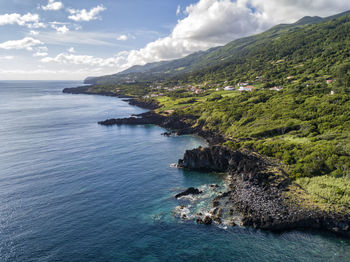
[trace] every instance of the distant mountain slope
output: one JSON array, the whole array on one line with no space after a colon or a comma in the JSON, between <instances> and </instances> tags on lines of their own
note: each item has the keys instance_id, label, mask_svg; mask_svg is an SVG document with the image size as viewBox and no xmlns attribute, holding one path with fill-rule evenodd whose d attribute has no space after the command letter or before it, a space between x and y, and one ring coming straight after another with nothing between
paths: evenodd
<instances>
[{"instance_id":1,"label":"distant mountain slope","mask_svg":"<svg viewBox=\"0 0 350 262\"><path fill-rule=\"evenodd\" d=\"M281 38L284 38L286 42L282 45L294 46L293 39L288 37L296 32L304 32L305 37L309 36L313 34L312 27L320 24L324 24L335 19L347 16L350 12L348 11L337 15L325 18L315 17L305 17L293 24L284 24L278 25L263 33L233 41L226 45L221 47L216 47L208 50L195 53L180 59L152 63L141 66L134 66L122 72L112 75L86 79L86 83L95 84L117 84L135 82L144 82L169 79L179 76L187 75L206 70L217 71L218 67L232 66L232 63L239 64L244 60L255 54L257 50L263 54L271 54L271 59L277 59L286 56L274 49ZM309 40L316 41L319 35Z\"/></svg>"}]
</instances>

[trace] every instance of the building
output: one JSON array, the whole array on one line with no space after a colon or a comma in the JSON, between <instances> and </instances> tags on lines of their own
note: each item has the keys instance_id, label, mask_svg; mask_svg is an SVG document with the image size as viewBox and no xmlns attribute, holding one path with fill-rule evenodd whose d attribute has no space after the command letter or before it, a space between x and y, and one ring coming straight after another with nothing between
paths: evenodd
<instances>
[{"instance_id":1,"label":"building","mask_svg":"<svg viewBox=\"0 0 350 262\"><path fill-rule=\"evenodd\" d=\"M233 91L236 89L232 86L227 86L223 89L226 91Z\"/></svg>"},{"instance_id":2,"label":"building","mask_svg":"<svg viewBox=\"0 0 350 262\"><path fill-rule=\"evenodd\" d=\"M250 85L250 84L246 82L241 82L243 83L238 83L237 86L241 87Z\"/></svg>"},{"instance_id":3,"label":"building","mask_svg":"<svg viewBox=\"0 0 350 262\"><path fill-rule=\"evenodd\" d=\"M283 88L280 86L276 86L269 89L272 91L281 91Z\"/></svg>"},{"instance_id":4,"label":"building","mask_svg":"<svg viewBox=\"0 0 350 262\"><path fill-rule=\"evenodd\" d=\"M327 79L326 82L327 84L331 84L332 83L337 81L333 79Z\"/></svg>"},{"instance_id":5,"label":"building","mask_svg":"<svg viewBox=\"0 0 350 262\"><path fill-rule=\"evenodd\" d=\"M252 91L256 88L253 86L241 86L239 90L240 91Z\"/></svg>"}]
</instances>

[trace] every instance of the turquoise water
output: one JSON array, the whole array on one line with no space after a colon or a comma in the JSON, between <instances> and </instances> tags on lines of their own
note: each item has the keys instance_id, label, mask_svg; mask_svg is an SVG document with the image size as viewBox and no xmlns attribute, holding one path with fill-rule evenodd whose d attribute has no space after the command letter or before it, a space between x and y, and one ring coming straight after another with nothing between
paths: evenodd
<instances>
[{"instance_id":1,"label":"turquoise water","mask_svg":"<svg viewBox=\"0 0 350 262\"><path fill-rule=\"evenodd\" d=\"M196 225L193 221L183 221L172 214L174 208L183 203L174 199L173 195L190 186L199 186L223 182L219 175L188 172L168 167L183 156L184 151L205 144L201 139L189 136L179 137L162 137L164 130L155 126L138 126L104 127L97 125L97 121L112 117L126 117L134 113L142 113L142 109L132 107L118 99L110 97L61 94L62 88L81 84L74 82L0 82L0 261L194 261L350 261L350 241L327 234L311 232L290 232L279 234L241 228L225 229L215 226Z\"/></svg>"}]
</instances>

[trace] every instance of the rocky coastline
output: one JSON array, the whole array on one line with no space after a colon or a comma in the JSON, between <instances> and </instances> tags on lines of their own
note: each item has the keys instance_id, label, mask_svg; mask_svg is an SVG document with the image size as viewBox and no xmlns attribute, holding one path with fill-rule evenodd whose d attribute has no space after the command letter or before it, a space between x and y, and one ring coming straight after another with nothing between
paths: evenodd
<instances>
[{"instance_id":1,"label":"rocky coastline","mask_svg":"<svg viewBox=\"0 0 350 262\"><path fill-rule=\"evenodd\" d=\"M306 207L297 199L292 198L294 193L290 194L292 182L284 168L281 164L256 153L248 151L234 151L222 145L226 139L218 134L205 130L201 126L195 125L197 117L188 115L184 116L174 113L166 115L160 114L153 111L158 105L145 100L132 98L127 100L129 104L152 110L145 113L121 119L109 119L99 122L100 125L108 126L115 125L143 125L154 124L169 130L168 134L185 135L189 134L201 136L208 141L209 146L186 151L183 158L179 160L178 167L187 169L211 172L220 172L228 174L228 190L212 200L213 209L209 217L198 217L197 222L203 224L209 224L213 221L221 223L224 208L231 210L227 213L232 216L238 212L241 217L242 225L259 229L275 231L280 231L298 229L313 229L329 231L350 238L350 215L334 211L324 211L315 206ZM191 188L190 193L198 191ZM73 93L70 88L66 93ZM229 224L235 225L234 221ZM234 220L226 217L230 221Z\"/></svg>"},{"instance_id":2,"label":"rocky coastline","mask_svg":"<svg viewBox=\"0 0 350 262\"><path fill-rule=\"evenodd\" d=\"M350 214L343 214L335 212L326 212L321 210L316 207L310 207L306 208L294 199L292 199L286 194L290 189L291 181L281 165L252 152L233 151L221 146L211 146L207 148L199 148L186 151L183 159L179 160L179 166L184 168L207 171L224 172L228 173L228 191L212 200L215 208L211 218L222 218L217 216L222 209L229 207L240 214L242 218L242 225L244 226L273 231L281 231L297 229L313 229L329 231L346 237L350 237Z\"/></svg>"},{"instance_id":3,"label":"rocky coastline","mask_svg":"<svg viewBox=\"0 0 350 262\"><path fill-rule=\"evenodd\" d=\"M132 97L130 96L118 94L110 92L100 92L102 91L96 92L91 90L90 87L92 86L79 86L81 87L70 88L66 88L61 92L68 94L78 94L95 95L108 96L122 98L131 99Z\"/></svg>"},{"instance_id":4,"label":"rocky coastline","mask_svg":"<svg viewBox=\"0 0 350 262\"><path fill-rule=\"evenodd\" d=\"M154 100L138 99L131 96L116 93L110 92L93 91L90 87L92 86L80 86L82 87L68 88L63 89L63 93L70 94L80 94L93 95L97 95L115 97L123 99L123 101L128 103L129 105L141 107L141 108L149 110L154 110L158 108L159 108L159 104L155 101Z\"/></svg>"},{"instance_id":5,"label":"rocky coastline","mask_svg":"<svg viewBox=\"0 0 350 262\"><path fill-rule=\"evenodd\" d=\"M184 116L178 115L177 114L165 115L159 114L153 111L149 111L144 113L131 116L127 118L113 119L109 119L102 121L98 122L98 124L107 126L116 125L145 125L150 124L157 125L171 131L166 134L185 135L197 135L202 137L206 139L209 144L218 144L224 142L224 138L220 135L207 131L203 130L201 126L192 127L192 125L197 119L197 117L188 115Z\"/></svg>"}]
</instances>

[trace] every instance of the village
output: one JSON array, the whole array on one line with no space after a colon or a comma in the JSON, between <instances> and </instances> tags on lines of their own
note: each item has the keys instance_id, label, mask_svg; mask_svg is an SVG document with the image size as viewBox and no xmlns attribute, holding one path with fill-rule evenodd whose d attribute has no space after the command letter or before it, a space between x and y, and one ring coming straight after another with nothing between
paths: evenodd
<instances>
[{"instance_id":1,"label":"village","mask_svg":"<svg viewBox=\"0 0 350 262\"><path fill-rule=\"evenodd\" d=\"M224 84L209 84L205 83L197 86L192 85L188 85L182 86L182 85L171 87L164 86L160 83L156 84L155 86L151 85L149 87L156 92L149 95L145 95L144 98L152 98L161 96L165 96L169 92L174 92L182 90L184 92L189 92L195 95L200 95L205 93L222 91L233 92L251 92L260 88L261 84L259 83L243 82L237 83L234 87L234 85L224 85L229 83L225 80ZM271 91L276 91L278 92L283 90L283 86L274 86L267 89ZM328 86L329 85L336 82L336 79L326 79L325 82ZM286 80L290 80L294 78L293 76L288 76ZM262 77L257 77L255 80L260 81ZM333 90L330 94L334 94Z\"/></svg>"},{"instance_id":2,"label":"village","mask_svg":"<svg viewBox=\"0 0 350 262\"><path fill-rule=\"evenodd\" d=\"M160 96L164 96L166 92L173 92L181 90L189 92L195 95L198 95L212 91L227 91L246 92L250 92L256 89L257 89L257 87L250 83L246 82L241 82L243 83L239 83L235 86L229 85L222 87L218 87L222 85L218 84L214 85L209 85L209 89L205 84L197 86L192 85L180 86L169 87L163 86L159 84L155 86L150 86L153 90L157 91L157 93L153 93L149 95L144 96L144 98L152 98ZM280 91L284 88L280 86L276 86L269 89L272 91ZM225 81L225 84L227 84L227 81Z\"/></svg>"}]
</instances>

